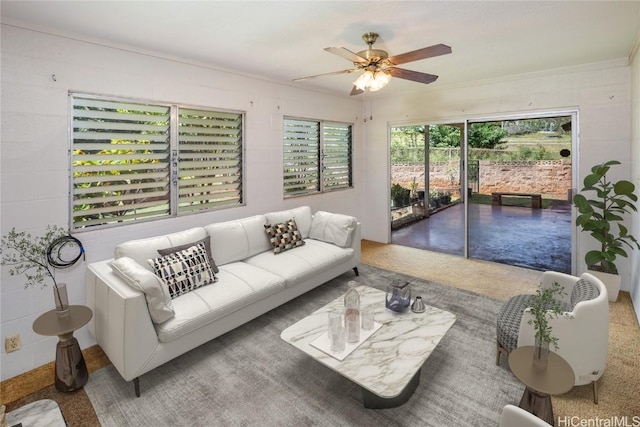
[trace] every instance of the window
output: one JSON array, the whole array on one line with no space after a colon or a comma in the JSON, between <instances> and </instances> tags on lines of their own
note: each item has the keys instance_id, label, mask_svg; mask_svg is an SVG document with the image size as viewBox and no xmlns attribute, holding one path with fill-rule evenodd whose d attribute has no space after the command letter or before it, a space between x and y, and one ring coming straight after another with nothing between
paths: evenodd
<instances>
[{"instance_id":1,"label":"window","mask_svg":"<svg viewBox=\"0 0 640 427\"><path fill-rule=\"evenodd\" d=\"M71 95L72 123L72 227L76 229L174 216L194 212L242 204L243 146L243 113L184 108L176 106Z\"/></svg>"},{"instance_id":2,"label":"window","mask_svg":"<svg viewBox=\"0 0 640 427\"><path fill-rule=\"evenodd\" d=\"M328 122L301 119L285 118L284 123L284 175L284 193L285 197L325 192L352 187L352 139L351 135L352 125L344 123Z\"/></svg>"}]
</instances>

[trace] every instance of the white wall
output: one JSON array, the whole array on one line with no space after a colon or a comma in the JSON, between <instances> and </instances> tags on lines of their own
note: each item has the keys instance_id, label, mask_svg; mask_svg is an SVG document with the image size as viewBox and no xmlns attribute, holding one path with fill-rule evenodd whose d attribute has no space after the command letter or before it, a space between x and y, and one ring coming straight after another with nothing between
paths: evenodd
<instances>
[{"instance_id":1,"label":"white wall","mask_svg":"<svg viewBox=\"0 0 640 427\"><path fill-rule=\"evenodd\" d=\"M631 103L632 117L631 124L632 128L631 133L631 177L636 186L636 194L640 201L640 48L640 37L636 43L636 49L632 56L631 73L632 77L631 86ZM631 295L638 320L640 323L640 250L633 250L630 256L631 260ZM632 226L630 230L631 234L640 240L640 211L632 215ZM637 207L640 209L640 202Z\"/></svg>"},{"instance_id":2,"label":"white wall","mask_svg":"<svg viewBox=\"0 0 640 427\"><path fill-rule=\"evenodd\" d=\"M87 263L111 257L115 245L127 239L144 237L224 220L306 204L314 210L320 209L360 216L362 187L362 130L357 117L361 111L360 101L301 90L293 87L207 68L48 35L2 25L1 78L1 231L3 235L13 227L40 235L48 223L65 227L68 222L68 116L67 93L71 91L181 103L192 105L246 111L245 206L216 212L76 234L86 247ZM354 122L354 189L328 194L282 200L282 115ZM21 334L22 350L6 354L2 344L1 363L1 380L9 378L54 360L56 338L41 337L32 331L32 323L43 312L53 308L51 285L43 289L23 289L23 277L12 277L3 266L1 280L1 343L7 335ZM68 283L71 303L81 304L85 301L84 278L86 263L81 263L68 270L58 271L57 280ZM84 327L76 333L82 349L95 343Z\"/></svg>"},{"instance_id":3,"label":"white wall","mask_svg":"<svg viewBox=\"0 0 640 427\"><path fill-rule=\"evenodd\" d=\"M393 98L376 97L371 106L367 105L374 113L373 119L364 123L364 134L366 143L365 160L365 176L367 209L363 218L363 236L368 239L387 243L389 239L389 163L388 124L415 123L421 120L448 122L503 115L570 109L577 109L579 113L579 152L572 155L573 162L578 164L579 180L575 186L580 190L584 176L588 174L592 165L610 159L620 160L623 164L611 172L611 179L629 178L631 173L630 148L631 104L630 100L631 70L626 59L604 63L518 76L496 81L481 82L457 87L439 87L435 83L429 91ZM578 272L585 271L584 254L596 246L594 240L583 233L578 233ZM630 262L624 259L618 262L623 279L622 290L630 290Z\"/></svg>"}]
</instances>

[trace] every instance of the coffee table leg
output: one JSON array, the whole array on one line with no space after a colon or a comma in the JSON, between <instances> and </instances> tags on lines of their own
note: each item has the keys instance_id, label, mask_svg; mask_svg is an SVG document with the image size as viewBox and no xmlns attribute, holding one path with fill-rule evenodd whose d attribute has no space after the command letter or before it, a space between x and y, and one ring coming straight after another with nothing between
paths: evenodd
<instances>
[{"instance_id":1,"label":"coffee table leg","mask_svg":"<svg viewBox=\"0 0 640 427\"><path fill-rule=\"evenodd\" d=\"M383 398L363 388L362 391L364 407L368 409L383 409L397 407L407 402L411 396L412 396L420 381L421 368L419 369L401 393L397 397L391 398Z\"/></svg>"},{"instance_id":2,"label":"coffee table leg","mask_svg":"<svg viewBox=\"0 0 640 427\"><path fill-rule=\"evenodd\" d=\"M526 410L551 425L554 425L554 417L550 395L541 393L526 387L519 405L521 408Z\"/></svg>"}]
</instances>

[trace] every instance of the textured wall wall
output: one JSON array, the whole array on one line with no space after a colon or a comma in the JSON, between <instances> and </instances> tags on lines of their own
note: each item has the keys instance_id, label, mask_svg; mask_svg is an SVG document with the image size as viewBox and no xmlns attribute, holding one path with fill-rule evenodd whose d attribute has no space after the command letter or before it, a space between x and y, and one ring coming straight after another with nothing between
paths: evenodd
<instances>
[{"instance_id":1,"label":"textured wall wall","mask_svg":"<svg viewBox=\"0 0 640 427\"><path fill-rule=\"evenodd\" d=\"M243 111L245 115L245 206L137 224L76 233L86 249L87 261L57 272L58 281L67 283L71 304L83 304L85 300L85 272L87 263L112 257L115 245L130 239L147 237L207 224L300 205L310 205L313 211L320 209L361 216L362 202L362 124L356 120L361 113L361 101L314 92L205 67L46 34L2 25L1 76L2 89L1 108L1 199L2 235L14 227L40 236L48 223L66 227L69 215L69 91ZM354 181L361 187L332 193L284 200L282 177L282 115L297 116L354 123ZM6 354L2 345L0 355L1 376L4 380L54 360L56 337L40 337L32 331L33 321L43 312L53 308L51 287L24 290L22 277L9 275L3 266L1 296L1 337L21 334L22 350ZM95 343L85 327L75 334L83 348Z\"/></svg>"},{"instance_id":2,"label":"textured wall wall","mask_svg":"<svg viewBox=\"0 0 640 427\"><path fill-rule=\"evenodd\" d=\"M479 164L479 193L486 194L497 192L538 193L550 198L561 199L568 199L568 191L571 187L572 176L571 167L571 160L541 161L522 161L500 162L481 160ZM430 164L430 189L447 189L458 186L460 169L458 162ZM397 163L391 165L392 182L400 184L408 188L414 177L420 188L424 188L424 167L420 164L409 164Z\"/></svg>"}]
</instances>

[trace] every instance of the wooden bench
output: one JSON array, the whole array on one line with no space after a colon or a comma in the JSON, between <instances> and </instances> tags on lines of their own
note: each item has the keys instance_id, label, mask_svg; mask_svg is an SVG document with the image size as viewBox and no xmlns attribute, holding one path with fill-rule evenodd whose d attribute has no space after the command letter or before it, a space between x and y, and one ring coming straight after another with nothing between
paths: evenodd
<instances>
[{"instance_id":1,"label":"wooden bench","mask_svg":"<svg viewBox=\"0 0 640 427\"><path fill-rule=\"evenodd\" d=\"M492 192L492 205L498 206L502 205L502 196L525 197L531 197L531 209L542 209L542 199L540 194L517 193L507 192Z\"/></svg>"}]
</instances>

